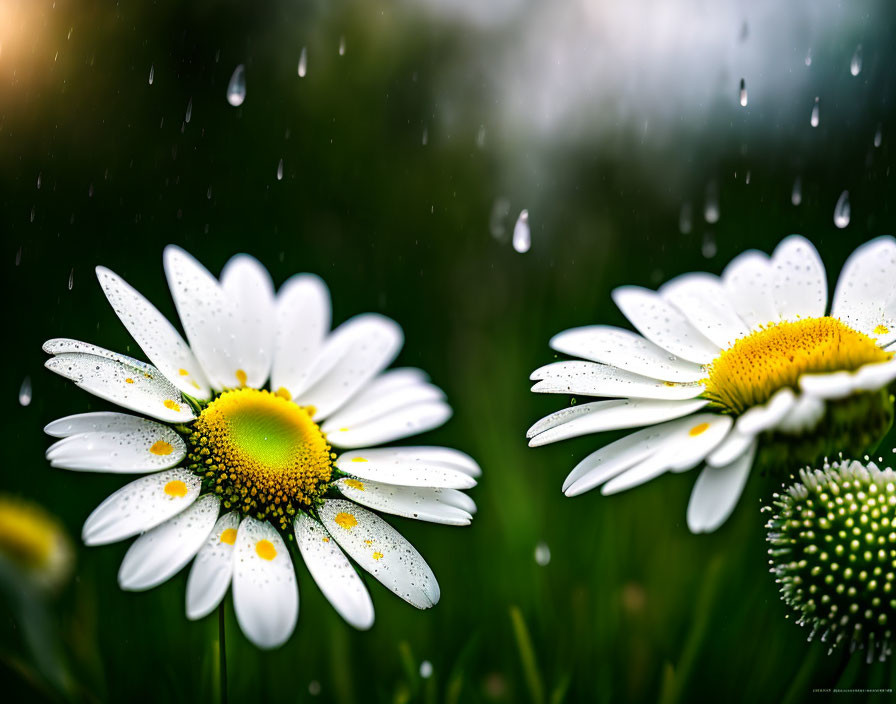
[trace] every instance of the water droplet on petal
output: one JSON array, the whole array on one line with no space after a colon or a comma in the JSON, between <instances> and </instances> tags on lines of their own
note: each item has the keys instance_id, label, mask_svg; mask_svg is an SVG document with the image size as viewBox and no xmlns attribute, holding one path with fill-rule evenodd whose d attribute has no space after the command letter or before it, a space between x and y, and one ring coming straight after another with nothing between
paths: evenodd
<instances>
[{"instance_id":1,"label":"water droplet on petal","mask_svg":"<svg viewBox=\"0 0 896 704\"><path fill-rule=\"evenodd\" d=\"M340 37L338 51L339 56L344 56L346 49L346 44L344 35Z\"/></svg>"},{"instance_id":2,"label":"water droplet on petal","mask_svg":"<svg viewBox=\"0 0 896 704\"><path fill-rule=\"evenodd\" d=\"M32 402L32 384L30 376L26 376L21 384L18 396L18 400L21 406L26 407Z\"/></svg>"},{"instance_id":3,"label":"water droplet on petal","mask_svg":"<svg viewBox=\"0 0 896 704\"><path fill-rule=\"evenodd\" d=\"M282 157L279 161L277 168L276 175L277 180L280 181L283 179L283 173L284 163Z\"/></svg>"},{"instance_id":4,"label":"water droplet on petal","mask_svg":"<svg viewBox=\"0 0 896 704\"><path fill-rule=\"evenodd\" d=\"M704 207L704 218L708 224L715 224L720 219L719 195L718 186L715 181L711 181L706 187Z\"/></svg>"},{"instance_id":5,"label":"water droplet on petal","mask_svg":"<svg viewBox=\"0 0 896 704\"><path fill-rule=\"evenodd\" d=\"M512 245L515 251L519 253L525 253L529 251L531 244L531 234L528 220L529 220L528 210L524 209L520 213L514 227L512 238Z\"/></svg>"},{"instance_id":6,"label":"water droplet on petal","mask_svg":"<svg viewBox=\"0 0 896 704\"><path fill-rule=\"evenodd\" d=\"M816 95L810 117L810 125L814 128L818 126L819 122L819 97Z\"/></svg>"},{"instance_id":7,"label":"water droplet on petal","mask_svg":"<svg viewBox=\"0 0 896 704\"><path fill-rule=\"evenodd\" d=\"M242 105L246 97L245 65L241 64L237 66L232 75L227 88L227 101L231 106L238 107Z\"/></svg>"},{"instance_id":8,"label":"water droplet on petal","mask_svg":"<svg viewBox=\"0 0 896 704\"><path fill-rule=\"evenodd\" d=\"M551 552L548 544L544 541L539 541L536 545L534 553L535 562L540 566L545 567L550 563L551 557Z\"/></svg>"},{"instance_id":9,"label":"water droplet on petal","mask_svg":"<svg viewBox=\"0 0 896 704\"><path fill-rule=\"evenodd\" d=\"M307 73L307 50L304 46L301 51L298 63L297 71L299 78L304 78Z\"/></svg>"},{"instance_id":10,"label":"water droplet on petal","mask_svg":"<svg viewBox=\"0 0 896 704\"><path fill-rule=\"evenodd\" d=\"M191 119L192 113L192 96L188 102L185 115L185 123L189 123Z\"/></svg>"},{"instance_id":11,"label":"water droplet on petal","mask_svg":"<svg viewBox=\"0 0 896 704\"><path fill-rule=\"evenodd\" d=\"M801 177L798 176L795 180L792 188L791 199L792 205L797 206L801 205L802 197L802 186Z\"/></svg>"},{"instance_id":12,"label":"water droplet on petal","mask_svg":"<svg viewBox=\"0 0 896 704\"><path fill-rule=\"evenodd\" d=\"M152 86L154 79L154 65L151 65L148 78L148 84Z\"/></svg>"},{"instance_id":13,"label":"water droplet on petal","mask_svg":"<svg viewBox=\"0 0 896 704\"><path fill-rule=\"evenodd\" d=\"M860 43L856 48L850 63L850 72L852 76L858 76L862 69L863 57L862 45Z\"/></svg>"},{"instance_id":14,"label":"water droplet on petal","mask_svg":"<svg viewBox=\"0 0 896 704\"><path fill-rule=\"evenodd\" d=\"M68 279L68 290L72 290L73 289L74 277L74 268L72 268L70 272L70 275Z\"/></svg>"},{"instance_id":15,"label":"water droplet on petal","mask_svg":"<svg viewBox=\"0 0 896 704\"><path fill-rule=\"evenodd\" d=\"M742 107L746 107L748 103L748 96L744 78L741 78L740 83L739 101Z\"/></svg>"},{"instance_id":16,"label":"water droplet on petal","mask_svg":"<svg viewBox=\"0 0 896 704\"><path fill-rule=\"evenodd\" d=\"M849 197L848 191L844 190L841 194L836 204L833 217L834 223L837 228L842 229L849 225L851 215Z\"/></svg>"},{"instance_id":17,"label":"water droplet on petal","mask_svg":"<svg viewBox=\"0 0 896 704\"><path fill-rule=\"evenodd\" d=\"M693 219L692 206L690 202L687 202L682 204L679 215L679 229L682 234L688 234L692 231Z\"/></svg>"},{"instance_id":18,"label":"water droplet on petal","mask_svg":"<svg viewBox=\"0 0 896 704\"><path fill-rule=\"evenodd\" d=\"M420 666L419 671L421 678L426 679L430 678L433 673L433 666L431 662L427 660L422 661Z\"/></svg>"}]
</instances>

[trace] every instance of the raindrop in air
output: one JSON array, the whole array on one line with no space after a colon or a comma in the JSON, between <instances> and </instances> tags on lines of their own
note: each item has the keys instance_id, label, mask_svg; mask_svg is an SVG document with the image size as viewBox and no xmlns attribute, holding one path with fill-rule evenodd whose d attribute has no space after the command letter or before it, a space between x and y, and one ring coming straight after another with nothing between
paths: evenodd
<instances>
[{"instance_id":1,"label":"raindrop in air","mask_svg":"<svg viewBox=\"0 0 896 704\"><path fill-rule=\"evenodd\" d=\"M422 145L425 146L428 144L428 128L424 127L422 135Z\"/></svg>"},{"instance_id":2,"label":"raindrop in air","mask_svg":"<svg viewBox=\"0 0 896 704\"><path fill-rule=\"evenodd\" d=\"M805 64L807 67L811 66L812 62L812 53L811 48L806 51L808 52L807 53L805 59Z\"/></svg>"},{"instance_id":3,"label":"raindrop in air","mask_svg":"<svg viewBox=\"0 0 896 704\"><path fill-rule=\"evenodd\" d=\"M339 56L345 56L346 46L345 39L344 35L340 37L338 51Z\"/></svg>"},{"instance_id":4,"label":"raindrop in air","mask_svg":"<svg viewBox=\"0 0 896 704\"><path fill-rule=\"evenodd\" d=\"M819 122L819 97L816 95L810 117L810 125L814 128L818 126Z\"/></svg>"},{"instance_id":5,"label":"raindrop in air","mask_svg":"<svg viewBox=\"0 0 896 704\"><path fill-rule=\"evenodd\" d=\"M283 179L283 171L284 163L282 157L279 161L277 168L276 175L277 180L280 181Z\"/></svg>"},{"instance_id":6,"label":"raindrop in air","mask_svg":"<svg viewBox=\"0 0 896 704\"><path fill-rule=\"evenodd\" d=\"M881 146L882 140L882 125L878 124L877 128L874 135L873 142L874 147L877 148Z\"/></svg>"},{"instance_id":7,"label":"raindrop in air","mask_svg":"<svg viewBox=\"0 0 896 704\"><path fill-rule=\"evenodd\" d=\"M510 203L508 199L500 197L495 200L492 208L489 220L489 229L492 236L499 241L504 241L506 237L505 219L510 215Z\"/></svg>"},{"instance_id":8,"label":"raindrop in air","mask_svg":"<svg viewBox=\"0 0 896 704\"><path fill-rule=\"evenodd\" d=\"M21 384L18 396L18 399L21 406L26 407L32 402L32 384L30 376L26 376Z\"/></svg>"},{"instance_id":9,"label":"raindrop in air","mask_svg":"<svg viewBox=\"0 0 896 704\"><path fill-rule=\"evenodd\" d=\"M186 109L185 118L185 123L189 123L191 119L192 113L192 98L190 98Z\"/></svg>"},{"instance_id":10,"label":"raindrop in air","mask_svg":"<svg viewBox=\"0 0 896 704\"><path fill-rule=\"evenodd\" d=\"M238 107L243 104L246 94L245 65L241 64L237 66L232 75L227 88L227 101L231 106Z\"/></svg>"},{"instance_id":11,"label":"raindrop in air","mask_svg":"<svg viewBox=\"0 0 896 704\"><path fill-rule=\"evenodd\" d=\"M207 190L207 199L211 200L212 196L212 187L210 184Z\"/></svg>"},{"instance_id":12,"label":"raindrop in air","mask_svg":"<svg viewBox=\"0 0 896 704\"><path fill-rule=\"evenodd\" d=\"M433 673L433 666L429 660L422 661L420 666L419 671L421 678L426 679L430 678Z\"/></svg>"},{"instance_id":13,"label":"raindrop in air","mask_svg":"<svg viewBox=\"0 0 896 704\"><path fill-rule=\"evenodd\" d=\"M530 250L531 242L531 236L529 224L529 218L528 211L525 209L520 212L514 228L512 239L512 245L515 251L519 253L525 253Z\"/></svg>"},{"instance_id":14,"label":"raindrop in air","mask_svg":"<svg viewBox=\"0 0 896 704\"><path fill-rule=\"evenodd\" d=\"M74 279L74 268L72 268L70 272L70 275L68 279L68 290L72 290L73 289Z\"/></svg>"},{"instance_id":15,"label":"raindrop in air","mask_svg":"<svg viewBox=\"0 0 896 704\"><path fill-rule=\"evenodd\" d=\"M543 567L549 565L551 558L551 552L549 547L545 541L539 541L535 547L534 556L535 561L538 565Z\"/></svg>"},{"instance_id":16,"label":"raindrop in air","mask_svg":"<svg viewBox=\"0 0 896 704\"><path fill-rule=\"evenodd\" d=\"M37 190L41 188L42 175L42 172L39 172L36 183Z\"/></svg>"},{"instance_id":17,"label":"raindrop in air","mask_svg":"<svg viewBox=\"0 0 896 704\"><path fill-rule=\"evenodd\" d=\"M313 696L318 696L321 692L321 686L318 680L313 680L309 683L308 688L309 694Z\"/></svg>"},{"instance_id":18,"label":"raindrop in air","mask_svg":"<svg viewBox=\"0 0 896 704\"><path fill-rule=\"evenodd\" d=\"M720 213L718 185L712 180L706 187L704 207L704 218L708 224L714 224L719 221Z\"/></svg>"},{"instance_id":19,"label":"raindrop in air","mask_svg":"<svg viewBox=\"0 0 896 704\"><path fill-rule=\"evenodd\" d=\"M749 186L751 179L751 171L748 170L745 175L745 184Z\"/></svg>"},{"instance_id":20,"label":"raindrop in air","mask_svg":"<svg viewBox=\"0 0 896 704\"><path fill-rule=\"evenodd\" d=\"M307 73L307 49L303 47L300 54L297 71L299 77L304 78Z\"/></svg>"},{"instance_id":21,"label":"raindrop in air","mask_svg":"<svg viewBox=\"0 0 896 704\"><path fill-rule=\"evenodd\" d=\"M154 65L151 65L148 78L148 84L152 86L154 79Z\"/></svg>"},{"instance_id":22,"label":"raindrop in air","mask_svg":"<svg viewBox=\"0 0 896 704\"><path fill-rule=\"evenodd\" d=\"M704 257L708 259L715 257L717 250L717 246L715 236L712 232L706 232L703 237L701 252Z\"/></svg>"},{"instance_id":23,"label":"raindrop in air","mask_svg":"<svg viewBox=\"0 0 896 704\"><path fill-rule=\"evenodd\" d=\"M852 76L858 76L861 71L863 58L862 53L862 46L860 43L856 48L850 63L850 72Z\"/></svg>"},{"instance_id":24,"label":"raindrop in air","mask_svg":"<svg viewBox=\"0 0 896 704\"><path fill-rule=\"evenodd\" d=\"M844 190L841 194L836 204L833 217L834 223L837 228L842 229L848 226L850 222L850 204L848 191Z\"/></svg>"},{"instance_id":25,"label":"raindrop in air","mask_svg":"<svg viewBox=\"0 0 896 704\"><path fill-rule=\"evenodd\" d=\"M481 149L484 148L486 139L486 129L484 125L480 125L477 133L476 140L477 147Z\"/></svg>"},{"instance_id":26,"label":"raindrop in air","mask_svg":"<svg viewBox=\"0 0 896 704\"><path fill-rule=\"evenodd\" d=\"M739 100L742 107L746 107L748 103L748 99L747 90L745 84L745 79L741 77L740 84Z\"/></svg>"},{"instance_id":27,"label":"raindrop in air","mask_svg":"<svg viewBox=\"0 0 896 704\"><path fill-rule=\"evenodd\" d=\"M801 205L802 197L802 185L801 178L797 177L794 182L792 189L791 198L792 205L797 206Z\"/></svg>"},{"instance_id":28,"label":"raindrop in air","mask_svg":"<svg viewBox=\"0 0 896 704\"><path fill-rule=\"evenodd\" d=\"M692 206L690 202L682 204L679 216L679 229L682 234L688 234L692 231L693 219Z\"/></svg>"}]
</instances>

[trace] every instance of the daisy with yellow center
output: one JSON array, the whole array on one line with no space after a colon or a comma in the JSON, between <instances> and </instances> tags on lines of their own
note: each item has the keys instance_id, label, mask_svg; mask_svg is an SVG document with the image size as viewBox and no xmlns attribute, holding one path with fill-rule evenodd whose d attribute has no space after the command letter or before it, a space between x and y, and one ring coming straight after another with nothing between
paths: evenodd
<instances>
[{"instance_id":1,"label":"daisy with yellow center","mask_svg":"<svg viewBox=\"0 0 896 704\"><path fill-rule=\"evenodd\" d=\"M71 416L49 423L45 432L60 439L46 451L52 466L73 470L147 475L112 493L85 521L82 538L90 546L136 537L119 568L119 583L124 590L145 590L163 583L192 561L186 592L186 616L196 620L218 608L232 584L236 618L247 637L261 648L277 647L292 635L298 616L298 588L292 561L297 550L326 598L349 624L364 630L373 624L373 606L364 583L349 558L403 599L423 610L440 599L438 582L424 559L392 526L370 510L450 525L469 525L476 506L462 490L474 487L480 468L467 454L446 447L377 447L439 426L452 415L443 393L419 369L386 369L401 349L404 335L396 322L376 314L359 315L330 332L330 294L321 279L307 273L290 278L276 295L269 274L256 259L240 254L228 261L219 281L185 251L171 245L164 254L165 272L189 344L150 302L109 269L97 268L98 279L114 310L151 363L68 338L47 341L48 367L95 395L141 415L102 411Z\"/></svg>"},{"instance_id":2,"label":"daisy with yellow center","mask_svg":"<svg viewBox=\"0 0 896 704\"><path fill-rule=\"evenodd\" d=\"M714 531L731 515L756 460L771 470L815 463L840 451L862 455L876 447L893 422L893 400L887 388L896 376L896 240L883 236L856 249L844 266L828 313L827 279L822 261L810 241L793 235L782 241L771 256L751 250L734 259L719 277L704 273L687 274L667 282L656 292L630 285L616 289L612 298L640 334L608 326L590 326L564 331L550 341L556 351L588 361L561 361L535 370L533 391L610 399L574 405L538 421L528 432L530 447L591 433L632 428L643 428L594 452L575 467L562 487L570 497L600 486L605 495L631 488L669 471L680 472L702 466L687 509L688 524L693 533Z\"/></svg>"}]
</instances>

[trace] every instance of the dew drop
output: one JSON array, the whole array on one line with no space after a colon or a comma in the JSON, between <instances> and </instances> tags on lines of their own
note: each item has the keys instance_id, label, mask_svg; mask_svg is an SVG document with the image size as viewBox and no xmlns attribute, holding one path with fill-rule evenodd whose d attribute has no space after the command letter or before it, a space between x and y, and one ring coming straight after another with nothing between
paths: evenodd
<instances>
[{"instance_id":1,"label":"dew drop","mask_svg":"<svg viewBox=\"0 0 896 704\"><path fill-rule=\"evenodd\" d=\"M846 228L850 224L851 209L850 211L849 193L845 189L841 194L836 203L833 218L835 226L840 229Z\"/></svg>"},{"instance_id":2,"label":"dew drop","mask_svg":"<svg viewBox=\"0 0 896 704\"><path fill-rule=\"evenodd\" d=\"M284 163L282 157L279 161L277 168L276 175L277 180L280 181L283 179L283 173Z\"/></svg>"},{"instance_id":3,"label":"dew drop","mask_svg":"<svg viewBox=\"0 0 896 704\"><path fill-rule=\"evenodd\" d=\"M874 147L877 148L881 146L882 140L882 125L878 124L877 128L874 135L873 142Z\"/></svg>"},{"instance_id":4,"label":"dew drop","mask_svg":"<svg viewBox=\"0 0 896 704\"><path fill-rule=\"evenodd\" d=\"M30 376L26 376L21 384L18 396L18 400L21 406L25 407L29 406L32 400L32 384Z\"/></svg>"},{"instance_id":5,"label":"dew drop","mask_svg":"<svg viewBox=\"0 0 896 704\"><path fill-rule=\"evenodd\" d=\"M514 227L512 238L512 245L515 251L519 253L525 253L529 251L531 244L531 234L529 224L529 215L527 210L523 209L520 213Z\"/></svg>"},{"instance_id":6,"label":"dew drop","mask_svg":"<svg viewBox=\"0 0 896 704\"><path fill-rule=\"evenodd\" d=\"M68 290L72 290L73 289L74 279L74 268L72 268L70 272L70 275L68 279Z\"/></svg>"},{"instance_id":7,"label":"dew drop","mask_svg":"<svg viewBox=\"0 0 896 704\"><path fill-rule=\"evenodd\" d=\"M304 78L307 73L307 48L303 47L301 51L298 63L297 73L300 78Z\"/></svg>"},{"instance_id":8,"label":"dew drop","mask_svg":"<svg viewBox=\"0 0 896 704\"><path fill-rule=\"evenodd\" d=\"M797 176L793 184L791 195L791 201L792 205L797 206L801 205L802 199L802 186L801 177Z\"/></svg>"},{"instance_id":9,"label":"dew drop","mask_svg":"<svg viewBox=\"0 0 896 704\"><path fill-rule=\"evenodd\" d=\"M746 107L748 103L748 96L744 78L741 78L740 83L739 101L742 107Z\"/></svg>"},{"instance_id":10,"label":"dew drop","mask_svg":"<svg viewBox=\"0 0 896 704\"><path fill-rule=\"evenodd\" d=\"M819 122L819 97L816 95L810 117L810 125L814 128L818 126Z\"/></svg>"},{"instance_id":11,"label":"dew drop","mask_svg":"<svg viewBox=\"0 0 896 704\"><path fill-rule=\"evenodd\" d=\"M693 224L693 211L691 202L687 202L682 204L679 215L679 229L682 234L688 234L691 232Z\"/></svg>"},{"instance_id":12,"label":"dew drop","mask_svg":"<svg viewBox=\"0 0 896 704\"><path fill-rule=\"evenodd\" d=\"M154 65L151 65L148 78L148 84L152 86L154 79Z\"/></svg>"},{"instance_id":13,"label":"dew drop","mask_svg":"<svg viewBox=\"0 0 896 704\"><path fill-rule=\"evenodd\" d=\"M340 37L338 51L339 56L344 56L346 49L346 44L344 35Z\"/></svg>"},{"instance_id":14,"label":"dew drop","mask_svg":"<svg viewBox=\"0 0 896 704\"><path fill-rule=\"evenodd\" d=\"M544 567L550 563L551 559L551 552L548 544L544 541L540 541L535 545L534 557L535 561L539 566Z\"/></svg>"},{"instance_id":15,"label":"dew drop","mask_svg":"<svg viewBox=\"0 0 896 704\"><path fill-rule=\"evenodd\" d=\"M427 679L431 677L433 673L433 666L431 662L427 660L425 660L420 663L419 673L422 679Z\"/></svg>"},{"instance_id":16,"label":"dew drop","mask_svg":"<svg viewBox=\"0 0 896 704\"><path fill-rule=\"evenodd\" d=\"M863 58L862 44L858 44L852 57L850 63L850 72L853 77L858 76L862 70Z\"/></svg>"},{"instance_id":17,"label":"dew drop","mask_svg":"<svg viewBox=\"0 0 896 704\"><path fill-rule=\"evenodd\" d=\"M231 106L238 107L242 105L246 96L245 66L241 63L235 69L228 84L227 91L227 101Z\"/></svg>"},{"instance_id":18,"label":"dew drop","mask_svg":"<svg viewBox=\"0 0 896 704\"><path fill-rule=\"evenodd\" d=\"M191 119L192 113L192 107L193 105L192 100L192 96L188 102L185 114L185 123L189 123Z\"/></svg>"},{"instance_id":19,"label":"dew drop","mask_svg":"<svg viewBox=\"0 0 896 704\"><path fill-rule=\"evenodd\" d=\"M706 187L704 207L704 218L708 224L715 224L720 219L719 195L718 186L715 181L711 181Z\"/></svg>"}]
</instances>

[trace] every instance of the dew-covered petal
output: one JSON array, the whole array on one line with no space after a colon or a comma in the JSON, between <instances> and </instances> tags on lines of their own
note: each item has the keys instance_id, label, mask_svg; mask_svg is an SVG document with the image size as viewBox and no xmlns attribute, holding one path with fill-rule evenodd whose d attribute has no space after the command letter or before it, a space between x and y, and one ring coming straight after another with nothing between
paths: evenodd
<instances>
[{"instance_id":1,"label":"dew-covered petal","mask_svg":"<svg viewBox=\"0 0 896 704\"><path fill-rule=\"evenodd\" d=\"M445 397L444 391L429 383L408 384L395 388L369 389L372 386L385 387L374 382L327 419L320 428L327 433L342 427L360 425L417 403L444 401Z\"/></svg>"},{"instance_id":2,"label":"dew-covered petal","mask_svg":"<svg viewBox=\"0 0 896 704\"><path fill-rule=\"evenodd\" d=\"M114 353L96 346L69 339L53 339L44 344L44 351L55 356L45 361L45 366L52 371L75 382L77 386L105 400L163 421L172 422L187 422L194 419L195 415L179 389L169 382L160 371L153 366L132 358Z\"/></svg>"},{"instance_id":3,"label":"dew-covered petal","mask_svg":"<svg viewBox=\"0 0 896 704\"><path fill-rule=\"evenodd\" d=\"M877 340L882 345L886 345L896 337L896 292L893 285L896 280L896 240L890 236L883 236L872 240L858 247L847 260L842 270L835 289L831 314L853 328Z\"/></svg>"},{"instance_id":4,"label":"dew-covered petal","mask_svg":"<svg viewBox=\"0 0 896 704\"><path fill-rule=\"evenodd\" d=\"M297 404L315 407L315 420L324 419L338 409L392 362L403 344L403 333L399 325L390 319L378 314L363 314L346 321L328 337L316 360L307 371L304 380L307 385L303 385L302 379L298 383L302 390L295 395Z\"/></svg>"},{"instance_id":5,"label":"dew-covered petal","mask_svg":"<svg viewBox=\"0 0 896 704\"><path fill-rule=\"evenodd\" d=\"M286 388L293 396L300 391L299 384L303 374L315 359L323 344L331 325L331 305L329 292L323 280L312 274L299 274L288 279L279 290L276 301L276 332L273 365L271 375L271 389Z\"/></svg>"},{"instance_id":6,"label":"dew-covered petal","mask_svg":"<svg viewBox=\"0 0 896 704\"><path fill-rule=\"evenodd\" d=\"M298 618L299 596L295 573L287 547L277 530L269 523L246 517L240 525L234 550L233 597L236 616L242 630L249 640L261 648L274 648L286 642L294 630Z\"/></svg>"},{"instance_id":7,"label":"dew-covered petal","mask_svg":"<svg viewBox=\"0 0 896 704\"><path fill-rule=\"evenodd\" d=\"M204 372L190 349L174 326L141 294L111 270L98 265L96 272L100 284L111 306L128 331L152 363L176 386L183 392L200 399L208 399L210 395L209 385Z\"/></svg>"},{"instance_id":8,"label":"dew-covered petal","mask_svg":"<svg viewBox=\"0 0 896 704\"><path fill-rule=\"evenodd\" d=\"M323 594L344 620L354 627L363 630L370 629L374 620L374 608L368 592L361 578L336 543L321 523L304 513L296 518L294 526L297 545L309 571Z\"/></svg>"},{"instance_id":9,"label":"dew-covered petal","mask_svg":"<svg viewBox=\"0 0 896 704\"><path fill-rule=\"evenodd\" d=\"M87 545L100 545L119 541L149 530L189 507L198 497L201 487L201 480L189 470L179 468L146 476L129 483L105 499L88 517L82 529L82 538Z\"/></svg>"},{"instance_id":10,"label":"dew-covered petal","mask_svg":"<svg viewBox=\"0 0 896 704\"><path fill-rule=\"evenodd\" d=\"M719 353L719 347L703 336L688 320L684 315L655 292L637 286L623 286L612 291L612 298L625 316L644 337L682 359L699 364L710 363Z\"/></svg>"},{"instance_id":11,"label":"dew-covered petal","mask_svg":"<svg viewBox=\"0 0 896 704\"><path fill-rule=\"evenodd\" d=\"M673 304L701 334L723 349L727 348L738 339L749 334L749 328L739 316L729 300L726 291L717 277L704 273L689 273L671 280L662 286L658 292L665 300Z\"/></svg>"},{"instance_id":12,"label":"dew-covered petal","mask_svg":"<svg viewBox=\"0 0 896 704\"><path fill-rule=\"evenodd\" d=\"M357 466L356 458L362 458L372 463L413 465L421 463L426 463L445 466L475 478L481 475L481 469L475 460L467 454L453 448L434 446L402 446L348 451L340 455L335 462L336 468Z\"/></svg>"},{"instance_id":13,"label":"dew-covered petal","mask_svg":"<svg viewBox=\"0 0 896 704\"><path fill-rule=\"evenodd\" d=\"M340 499L330 499L324 501L319 510L320 517L325 527L352 559L397 595L417 608L426 609L436 604L440 597L440 590L434 574L417 550L393 528L377 515L349 501Z\"/></svg>"},{"instance_id":14,"label":"dew-covered petal","mask_svg":"<svg viewBox=\"0 0 896 704\"><path fill-rule=\"evenodd\" d=\"M797 319L824 316L827 305L827 284L824 266L814 246L805 238L797 235L793 235L784 239L776 248L771 259L771 266L773 274L773 294L776 308L782 319L792 321Z\"/></svg>"},{"instance_id":15,"label":"dew-covered petal","mask_svg":"<svg viewBox=\"0 0 896 704\"><path fill-rule=\"evenodd\" d=\"M213 528L219 512L220 500L215 495L207 495L200 498L188 508L140 536L130 547L123 560L118 575L119 584L122 589L130 591L148 590L166 581L182 569L198 552Z\"/></svg>"},{"instance_id":16,"label":"dew-covered petal","mask_svg":"<svg viewBox=\"0 0 896 704\"><path fill-rule=\"evenodd\" d=\"M646 377L606 365L583 361L565 361L550 364L537 369L531 374L530 379L537 382L532 388L533 392L544 393L582 394L590 396L674 400L692 399L704 391L703 384L666 382Z\"/></svg>"},{"instance_id":17,"label":"dew-covered petal","mask_svg":"<svg viewBox=\"0 0 896 704\"><path fill-rule=\"evenodd\" d=\"M722 284L734 309L742 320L754 330L780 321L773 294L774 279L769 258L765 254L755 250L748 250L731 261L722 274Z\"/></svg>"},{"instance_id":18,"label":"dew-covered petal","mask_svg":"<svg viewBox=\"0 0 896 704\"><path fill-rule=\"evenodd\" d=\"M440 488L467 489L475 486L477 482L473 475L452 463L433 459L424 452L417 452L415 448L383 448L342 453L334 462L334 466L342 472L356 477L395 485Z\"/></svg>"},{"instance_id":19,"label":"dew-covered petal","mask_svg":"<svg viewBox=\"0 0 896 704\"><path fill-rule=\"evenodd\" d=\"M754 435L775 428L780 421L786 417L796 403L796 395L791 388L785 387L776 392L766 404L750 408L738 417L736 425L738 432L748 435Z\"/></svg>"},{"instance_id":20,"label":"dew-covered petal","mask_svg":"<svg viewBox=\"0 0 896 704\"><path fill-rule=\"evenodd\" d=\"M741 454L730 463L721 467L707 465L701 472L692 490L687 510L687 520L689 528L695 534L713 532L724 523L733 511L744 489L755 455L757 444L754 439Z\"/></svg>"},{"instance_id":21,"label":"dew-covered petal","mask_svg":"<svg viewBox=\"0 0 896 704\"><path fill-rule=\"evenodd\" d=\"M269 377L274 356L276 327L275 301L273 283L267 270L258 260L246 254L237 254L228 261L221 273L221 287L232 302L237 314L235 319L230 323L231 341L234 356L239 360L237 375L238 385L245 385L254 388L262 388Z\"/></svg>"},{"instance_id":22,"label":"dew-covered petal","mask_svg":"<svg viewBox=\"0 0 896 704\"><path fill-rule=\"evenodd\" d=\"M57 420L47 426L47 431L52 434L63 433L65 437L48 448L46 455L52 466L75 470L128 473L156 471L176 466L186 454L186 443L172 428L147 419L120 413L89 413ZM95 428L79 432L71 432L71 428Z\"/></svg>"},{"instance_id":23,"label":"dew-covered petal","mask_svg":"<svg viewBox=\"0 0 896 704\"><path fill-rule=\"evenodd\" d=\"M356 425L338 427L328 432L327 439L333 447L346 448L356 448L382 444L425 432L440 426L452 416L451 406L442 401L428 401L405 406L370 421Z\"/></svg>"},{"instance_id":24,"label":"dew-covered petal","mask_svg":"<svg viewBox=\"0 0 896 704\"><path fill-rule=\"evenodd\" d=\"M581 404L563 409L544 418L533 425L527 433L530 448L583 435L611 430L615 430L646 426L683 417L695 412L707 405L708 401L701 399L682 401L671 401L628 399L622 399Z\"/></svg>"},{"instance_id":25,"label":"dew-covered petal","mask_svg":"<svg viewBox=\"0 0 896 704\"><path fill-rule=\"evenodd\" d=\"M467 511L443 500L442 493L449 490L435 488L402 486L374 481L343 478L334 482L335 487L347 498L357 503L379 511L413 519L449 525L469 525L473 516Z\"/></svg>"},{"instance_id":26,"label":"dew-covered petal","mask_svg":"<svg viewBox=\"0 0 896 704\"><path fill-rule=\"evenodd\" d=\"M233 553L240 521L240 513L232 510L218 519L194 560L187 582L186 595L186 614L189 619L194 620L201 618L212 612L221 602L230 586L233 570Z\"/></svg>"},{"instance_id":27,"label":"dew-covered petal","mask_svg":"<svg viewBox=\"0 0 896 704\"><path fill-rule=\"evenodd\" d=\"M701 366L677 357L661 347L633 332L609 326L595 325L570 329L555 335L549 345L556 351L611 366L650 378L678 382L697 382L707 375Z\"/></svg>"}]
</instances>

